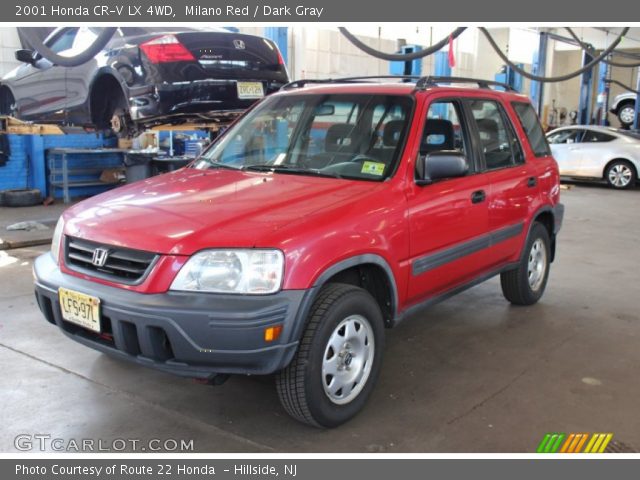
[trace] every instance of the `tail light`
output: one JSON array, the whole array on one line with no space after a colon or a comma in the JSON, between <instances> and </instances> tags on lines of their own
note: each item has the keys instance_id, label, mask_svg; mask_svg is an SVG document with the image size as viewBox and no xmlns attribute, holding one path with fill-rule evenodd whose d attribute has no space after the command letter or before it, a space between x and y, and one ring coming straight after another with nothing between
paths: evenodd
<instances>
[{"instance_id":1,"label":"tail light","mask_svg":"<svg viewBox=\"0 0 640 480\"><path fill-rule=\"evenodd\" d=\"M278 64L281 65L285 65L285 62L283 57L280 51L278 50L277 49L278 60Z\"/></svg>"},{"instance_id":2,"label":"tail light","mask_svg":"<svg viewBox=\"0 0 640 480\"><path fill-rule=\"evenodd\" d=\"M194 61L195 59L191 52L173 35L164 35L164 36L153 39L140 45L141 49L152 63L161 63L187 61Z\"/></svg>"}]
</instances>

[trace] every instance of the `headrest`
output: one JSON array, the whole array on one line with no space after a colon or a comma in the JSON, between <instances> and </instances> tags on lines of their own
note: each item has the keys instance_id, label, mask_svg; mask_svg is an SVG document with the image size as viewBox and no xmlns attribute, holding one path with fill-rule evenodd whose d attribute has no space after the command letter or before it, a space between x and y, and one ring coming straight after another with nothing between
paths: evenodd
<instances>
[{"instance_id":1,"label":"headrest","mask_svg":"<svg viewBox=\"0 0 640 480\"><path fill-rule=\"evenodd\" d=\"M385 124L383 132L383 146L393 147L397 146L399 140L403 129L406 123L406 120L391 120Z\"/></svg>"},{"instance_id":2,"label":"headrest","mask_svg":"<svg viewBox=\"0 0 640 480\"><path fill-rule=\"evenodd\" d=\"M421 152L426 153L443 150L450 150L454 148L454 129L451 121L442 119L428 119L426 122L424 134L421 144Z\"/></svg>"},{"instance_id":3,"label":"headrest","mask_svg":"<svg viewBox=\"0 0 640 480\"><path fill-rule=\"evenodd\" d=\"M325 139L325 151L328 152L344 151L349 152L354 148L353 141L353 137L355 126L351 124L341 123L337 123L329 126Z\"/></svg>"}]
</instances>

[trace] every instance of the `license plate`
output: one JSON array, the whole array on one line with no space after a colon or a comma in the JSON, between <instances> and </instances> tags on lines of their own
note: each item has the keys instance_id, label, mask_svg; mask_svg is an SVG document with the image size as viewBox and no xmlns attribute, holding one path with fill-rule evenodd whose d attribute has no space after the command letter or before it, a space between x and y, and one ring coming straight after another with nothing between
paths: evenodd
<instances>
[{"instance_id":1,"label":"license plate","mask_svg":"<svg viewBox=\"0 0 640 480\"><path fill-rule=\"evenodd\" d=\"M259 82L237 82L237 91L239 99L255 99L264 97L263 83Z\"/></svg>"},{"instance_id":2,"label":"license plate","mask_svg":"<svg viewBox=\"0 0 640 480\"><path fill-rule=\"evenodd\" d=\"M59 288L59 298L61 309L63 319L67 321L96 332L100 333L100 299L95 297L63 288Z\"/></svg>"}]
</instances>

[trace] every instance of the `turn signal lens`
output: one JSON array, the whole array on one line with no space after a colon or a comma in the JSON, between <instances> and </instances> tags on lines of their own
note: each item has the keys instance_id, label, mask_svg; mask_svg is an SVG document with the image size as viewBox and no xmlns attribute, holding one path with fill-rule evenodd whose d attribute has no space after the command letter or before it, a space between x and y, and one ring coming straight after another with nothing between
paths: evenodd
<instances>
[{"instance_id":1,"label":"turn signal lens","mask_svg":"<svg viewBox=\"0 0 640 480\"><path fill-rule=\"evenodd\" d=\"M282 325L276 325L278 326L270 327L266 328L264 332L264 339L266 342L270 342L274 341L278 339L282 331Z\"/></svg>"}]
</instances>

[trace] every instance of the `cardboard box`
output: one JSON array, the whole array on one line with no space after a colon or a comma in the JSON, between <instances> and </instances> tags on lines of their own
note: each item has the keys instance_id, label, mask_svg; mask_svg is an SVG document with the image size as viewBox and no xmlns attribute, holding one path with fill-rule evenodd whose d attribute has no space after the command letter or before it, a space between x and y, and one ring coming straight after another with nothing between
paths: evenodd
<instances>
[{"instance_id":1,"label":"cardboard box","mask_svg":"<svg viewBox=\"0 0 640 480\"><path fill-rule=\"evenodd\" d=\"M126 172L124 167L117 167L113 168L110 168L103 170L100 176L100 181L104 183L110 184L114 184L124 182L126 179Z\"/></svg>"}]
</instances>

